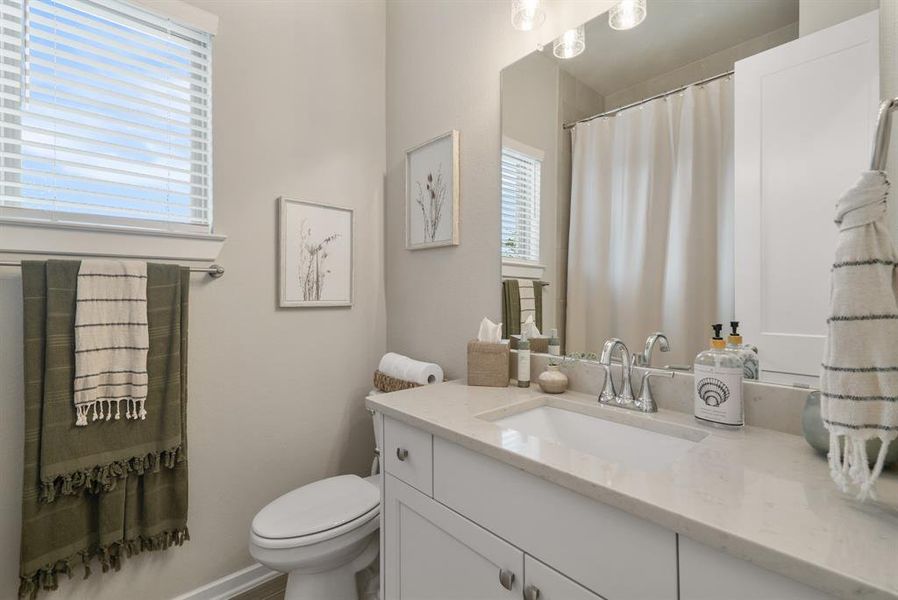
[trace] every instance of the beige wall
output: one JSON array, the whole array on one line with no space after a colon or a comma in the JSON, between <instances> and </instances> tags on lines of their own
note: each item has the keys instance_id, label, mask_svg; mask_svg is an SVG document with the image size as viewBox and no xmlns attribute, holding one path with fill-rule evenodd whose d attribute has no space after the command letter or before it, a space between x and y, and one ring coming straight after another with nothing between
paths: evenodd
<instances>
[{"instance_id":1,"label":"beige wall","mask_svg":"<svg viewBox=\"0 0 898 600\"><path fill-rule=\"evenodd\" d=\"M543 292L542 333L548 334L549 329L558 327L555 310L558 285L556 262L556 231L558 143L559 68L555 62L540 53L532 53L524 59L503 70L501 74L501 119L502 135L543 152L540 182L540 262L545 268L541 279L551 284Z\"/></svg>"},{"instance_id":2,"label":"beige wall","mask_svg":"<svg viewBox=\"0 0 898 600\"><path fill-rule=\"evenodd\" d=\"M800 23L796 22L751 39L729 48L711 54L701 59L634 85L618 90L605 96L606 110L612 110L694 82L726 72L734 69L735 62L789 42L798 37Z\"/></svg>"},{"instance_id":3,"label":"beige wall","mask_svg":"<svg viewBox=\"0 0 898 600\"><path fill-rule=\"evenodd\" d=\"M190 440L190 542L182 548L135 558L117 574L102 574L98 566L89 580L81 582L79 574L50 597L60 600L74 598L146 600L168 599L253 563L247 549L249 524L256 511L276 496L318 478L344 472L367 473L373 450L372 427L362 404L373 369L385 346L382 197L384 164L385 7L383 2L291 2L248 0L196 0L196 4L221 16L214 57L215 207L217 228L230 237L219 259L228 272L220 281L208 281L195 274L191 291L189 436ZM280 194L355 208L355 291L352 309L276 309L275 198ZM21 345L21 283L18 273L5 269L0 274L0 564L0 599L13 599L16 593L20 515L22 432Z\"/></svg>"},{"instance_id":4,"label":"beige wall","mask_svg":"<svg viewBox=\"0 0 898 600\"><path fill-rule=\"evenodd\" d=\"M566 28L586 21L614 3L610 0L573 0L547 3L547 21L538 32L517 33L510 25L509 3L503 1L437 0L422 2L391 0L387 6L387 161L385 241L389 332L387 342L390 350L441 363L449 377L465 377L465 343L475 335L482 316L500 317L499 196L500 109L499 94L499 71ZM404 150L452 128L460 130L461 191L460 246L416 251L404 249Z\"/></svg>"},{"instance_id":5,"label":"beige wall","mask_svg":"<svg viewBox=\"0 0 898 600\"><path fill-rule=\"evenodd\" d=\"M799 0L799 34L803 36L877 9L880 4L879 0ZM884 4L893 3L895 0L887 0Z\"/></svg>"}]
</instances>

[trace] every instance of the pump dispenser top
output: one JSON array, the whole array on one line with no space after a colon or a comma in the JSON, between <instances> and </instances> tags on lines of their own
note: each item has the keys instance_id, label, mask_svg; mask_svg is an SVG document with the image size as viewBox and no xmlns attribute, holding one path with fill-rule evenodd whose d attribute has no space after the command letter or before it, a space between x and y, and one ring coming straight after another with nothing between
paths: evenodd
<instances>
[{"instance_id":1,"label":"pump dispenser top","mask_svg":"<svg viewBox=\"0 0 898 600\"><path fill-rule=\"evenodd\" d=\"M728 337L728 343L735 345L741 345L743 341L742 336L738 333L739 321L731 321L730 324L731 329L731 333Z\"/></svg>"},{"instance_id":2,"label":"pump dispenser top","mask_svg":"<svg viewBox=\"0 0 898 600\"><path fill-rule=\"evenodd\" d=\"M723 324L717 323L719 324L713 324L712 327L714 334L711 340L710 347L716 349L721 349L725 348L726 344L721 336Z\"/></svg>"}]
</instances>

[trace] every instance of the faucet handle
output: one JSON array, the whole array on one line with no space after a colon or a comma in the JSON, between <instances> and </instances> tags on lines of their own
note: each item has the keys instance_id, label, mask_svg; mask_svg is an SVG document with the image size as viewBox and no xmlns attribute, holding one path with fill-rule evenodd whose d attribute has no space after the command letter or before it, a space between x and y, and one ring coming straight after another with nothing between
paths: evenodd
<instances>
[{"instance_id":1,"label":"faucet handle","mask_svg":"<svg viewBox=\"0 0 898 600\"><path fill-rule=\"evenodd\" d=\"M599 403L614 403L617 397L617 394L612 377L611 367L610 364L600 363L598 364L604 369L605 377L602 390L599 396Z\"/></svg>"},{"instance_id":2,"label":"faucet handle","mask_svg":"<svg viewBox=\"0 0 898 600\"><path fill-rule=\"evenodd\" d=\"M664 377L671 378L675 376L673 371L647 371L643 375L638 396L634 403L637 408L644 412L657 412L657 405L654 400L649 380L652 377Z\"/></svg>"}]
</instances>

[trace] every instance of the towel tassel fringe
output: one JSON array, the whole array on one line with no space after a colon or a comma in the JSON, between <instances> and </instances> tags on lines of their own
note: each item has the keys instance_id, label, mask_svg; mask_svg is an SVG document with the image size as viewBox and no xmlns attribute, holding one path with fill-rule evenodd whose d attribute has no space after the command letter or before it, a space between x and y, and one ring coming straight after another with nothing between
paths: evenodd
<instances>
[{"instance_id":1,"label":"towel tassel fringe","mask_svg":"<svg viewBox=\"0 0 898 600\"><path fill-rule=\"evenodd\" d=\"M830 431L830 449L828 455L831 478L843 493L848 493L851 488L857 487L856 499L863 501L867 499L876 500L876 494L873 486L882 472L890 443L894 440L894 436L880 435L881 445L875 461L871 467L866 445L869 439Z\"/></svg>"},{"instance_id":2,"label":"towel tassel fringe","mask_svg":"<svg viewBox=\"0 0 898 600\"><path fill-rule=\"evenodd\" d=\"M76 495L86 490L92 493L102 493L114 490L118 482L130 474L142 475L147 472L158 472L161 466L171 470L186 459L181 444L169 449L93 467L88 469L58 476L41 482L40 499L41 503L51 503L60 495Z\"/></svg>"},{"instance_id":3,"label":"towel tassel fringe","mask_svg":"<svg viewBox=\"0 0 898 600\"><path fill-rule=\"evenodd\" d=\"M190 539L188 528L165 531L152 536L141 536L132 539L119 541L105 546L97 547L89 551L79 551L64 560L60 560L45 566L32 573L20 577L18 595L21 600L35 600L41 590L51 591L59 588L59 575L65 575L68 579L72 577L75 565L79 564L83 567L84 579L88 578L91 574L90 564L94 558L99 560L103 573L110 570L119 571L123 558L129 558L144 551L158 551L165 550L173 546L181 546Z\"/></svg>"}]
</instances>

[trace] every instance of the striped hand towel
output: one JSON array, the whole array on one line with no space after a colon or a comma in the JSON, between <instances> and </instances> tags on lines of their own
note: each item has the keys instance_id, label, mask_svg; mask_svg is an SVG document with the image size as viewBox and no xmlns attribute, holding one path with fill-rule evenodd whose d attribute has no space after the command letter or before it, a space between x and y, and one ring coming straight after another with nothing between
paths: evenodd
<instances>
[{"instance_id":1,"label":"striped hand towel","mask_svg":"<svg viewBox=\"0 0 898 600\"><path fill-rule=\"evenodd\" d=\"M146 419L146 412L144 404L147 396L147 354L149 346L147 322L147 266L145 262L129 261L83 260L79 270L77 284L75 335L75 365L74 398L77 426L86 426L90 415L93 421L121 417L121 402L126 402L125 416L130 419Z\"/></svg>"},{"instance_id":2,"label":"striped hand towel","mask_svg":"<svg viewBox=\"0 0 898 600\"><path fill-rule=\"evenodd\" d=\"M835 221L840 228L831 278L831 308L821 376L821 406L824 423L830 434L829 462L832 478L843 491L855 491L859 499L875 496L872 487L882 470L888 446L898 435L898 287L896 277L896 254L885 220L889 182L883 172L871 171L863 174L858 182L838 201ZM871 468L866 449L866 441L878 437L883 444Z\"/></svg>"}]
</instances>

